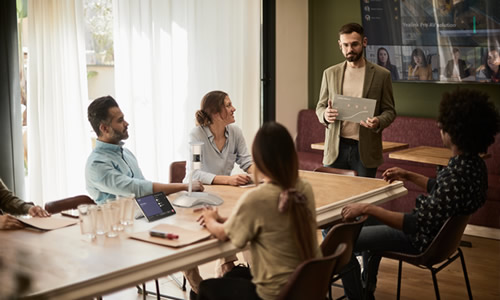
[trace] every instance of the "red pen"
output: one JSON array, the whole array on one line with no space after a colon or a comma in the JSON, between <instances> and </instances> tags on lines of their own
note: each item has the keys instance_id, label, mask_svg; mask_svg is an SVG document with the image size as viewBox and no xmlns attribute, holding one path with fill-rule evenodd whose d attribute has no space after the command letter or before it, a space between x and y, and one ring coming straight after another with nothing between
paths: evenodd
<instances>
[{"instance_id":1,"label":"red pen","mask_svg":"<svg viewBox=\"0 0 500 300\"><path fill-rule=\"evenodd\" d=\"M160 231L154 230L150 230L150 236L154 237L158 237L167 239L171 240L180 238L179 237L179 236L175 234L171 233L167 233Z\"/></svg>"}]
</instances>

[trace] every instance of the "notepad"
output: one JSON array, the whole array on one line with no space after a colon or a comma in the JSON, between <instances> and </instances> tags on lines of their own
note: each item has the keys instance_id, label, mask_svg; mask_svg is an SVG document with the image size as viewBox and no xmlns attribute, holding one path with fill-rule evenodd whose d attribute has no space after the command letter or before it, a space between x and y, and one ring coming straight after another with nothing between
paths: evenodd
<instances>
[{"instance_id":1,"label":"notepad","mask_svg":"<svg viewBox=\"0 0 500 300\"><path fill-rule=\"evenodd\" d=\"M130 238L161 245L177 248L185 246L201 241L208 239L212 235L205 228L201 228L198 230L193 230L187 229L173 225L167 224L160 224L150 229L168 233L172 233L178 235L178 239L174 239L172 240L164 238L155 237L151 237L148 231L133 233L129 235Z\"/></svg>"},{"instance_id":2,"label":"notepad","mask_svg":"<svg viewBox=\"0 0 500 300\"><path fill-rule=\"evenodd\" d=\"M361 121L366 121L367 118L373 118L376 102L376 100L374 99L355 97L348 96L335 94L333 100L332 104L333 108L338 110L338 114L337 119L340 120L349 121L358 123Z\"/></svg>"},{"instance_id":3,"label":"notepad","mask_svg":"<svg viewBox=\"0 0 500 300\"><path fill-rule=\"evenodd\" d=\"M52 230L61 228L76 224L80 220L73 218L65 217L58 215L53 215L50 217L45 218L39 217L17 217L18 220L29 227L42 230Z\"/></svg>"}]
</instances>

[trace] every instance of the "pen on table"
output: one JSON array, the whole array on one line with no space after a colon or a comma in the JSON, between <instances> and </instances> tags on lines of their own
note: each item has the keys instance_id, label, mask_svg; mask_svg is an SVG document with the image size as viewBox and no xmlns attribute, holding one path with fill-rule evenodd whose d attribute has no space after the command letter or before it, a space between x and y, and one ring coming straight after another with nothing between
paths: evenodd
<instances>
[{"instance_id":1,"label":"pen on table","mask_svg":"<svg viewBox=\"0 0 500 300\"><path fill-rule=\"evenodd\" d=\"M165 238L171 240L180 238L179 237L179 236L175 234L171 233L167 233L155 231L150 231L150 236L155 237Z\"/></svg>"}]
</instances>

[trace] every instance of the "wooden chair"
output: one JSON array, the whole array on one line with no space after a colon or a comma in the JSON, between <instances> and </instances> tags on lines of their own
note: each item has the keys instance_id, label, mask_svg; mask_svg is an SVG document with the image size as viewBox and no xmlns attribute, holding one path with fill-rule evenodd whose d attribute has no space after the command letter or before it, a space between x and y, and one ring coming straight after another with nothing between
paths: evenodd
<instances>
[{"instance_id":1,"label":"wooden chair","mask_svg":"<svg viewBox=\"0 0 500 300\"><path fill-rule=\"evenodd\" d=\"M340 244L334 253L329 256L318 258L308 260L299 265L290 277L286 285L281 290L277 298L277 299L282 300L306 299L313 300L324 300L329 284L331 274L337 262L338 257L342 255L346 250L346 244Z\"/></svg>"},{"instance_id":2,"label":"wooden chair","mask_svg":"<svg viewBox=\"0 0 500 300\"><path fill-rule=\"evenodd\" d=\"M170 164L169 173L170 183L182 183L186 173L186 161L175 161L177 162L173 162Z\"/></svg>"},{"instance_id":3,"label":"wooden chair","mask_svg":"<svg viewBox=\"0 0 500 300\"><path fill-rule=\"evenodd\" d=\"M320 172L336 174L342 175L353 176L357 176L357 172L354 170L341 169L329 167L327 167L322 166L315 169L314 172Z\"/></svg>"},{"instance_id":4,"label":"wooden chair","mask_svg":"<svg viewBox=\"0 0 500 300\"><path fill-rule=\"evenodd\" d=\"M346 246L346 251L338 258L330 280L330 286L336 281L340 279L344 273L350 270L343 270L349 262L351 258L354 245L358 237L362 227L368 216L363 216L358 220L351 222L346 222L337 224L331 228L327 235L324 239L320 246L324 257L330 255L336 250L339 244L344 243ZM329 299L333 299L331 286L328 291ZM337 299L342 299L346 296L342 296Z\"/></svg>"},{"instance_id":5,"label":"wooden chair","mask_svg":"<svg viewBox=\"0 0 500 300\"><path fill-rule=\"evenodd\" d=\"M95 202L89 197L85 195L81 195L73 197L67 198L60 200L52 201L45 204L45 210L52 214L58 213L62 211L71 209L75 209L81 204L95 204Z\"/></svg>"},{"instance_id":6,"label":"wooden chair","mask_svg":"<svg viewBox=\"0 0 500 300\"><path fill-rule=\"evenodd\" d=\"M462 251L459 247L463 233L468 222L470 215L464 215L451 217L446 221L434 239L429 246L423 253L414 255L410 254L389 251L378 253L383 257L391 259L399 260L397 294L397 299L400 299L402 264L404 262L414 265L420 268L427 269L431 271L434 287L436 299L440 299L440 297L436 275L441 270L460 257L461 262L469 299L472 299L472 294L470 284L467 273L464 257ZM433 265L441 264L434 269Z\"/></svg>"}]
</instances>

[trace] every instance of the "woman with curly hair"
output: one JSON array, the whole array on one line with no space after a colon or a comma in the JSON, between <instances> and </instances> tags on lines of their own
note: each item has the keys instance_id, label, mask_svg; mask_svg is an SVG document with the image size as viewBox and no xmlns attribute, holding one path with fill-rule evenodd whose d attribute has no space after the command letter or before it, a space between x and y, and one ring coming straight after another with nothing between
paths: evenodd
<instances>
[{"instance_id":1,"label":"woman with curly hair","mask_svg":"<svg viewBox=\"0 0 500 300\"><path fill-rule=\"evenodd\" d=\"M373 252L394 251L412 254L417 254L425 251L447 219L453 216L472 214L485 203L488 184L486 164L478 154L486 153L489 146L494 143L495 135L500 131L500 116L493 103L488 100L488 95L478 91L463 89L458 89L453 92L444 94L439 108L438 124L444 146L450 149L452 154L447 166L438 171L436 179L395 167L387 169L382 175L385 180L391 182L397 180L410 181L426 190L428 194L423 194L417 197L415 207L411 213L394 212L375 205L359 203L345 206L342 211L343 219L350 219L363 215L370 216L362 229L353 251L362 254L365 262L364 275L360 275L360 267L354 255L351 260L353 270L342 277L346 294L349 299L362 299L363 285L368 299L373 298L380 257Z\"/></svg>"},{"instance_id":2,"label":"woman with curly hair","mask_svg":"<svg viewBox=\"0 0 500 300\"><path fill-rule=\"evenodd\" d=\"M298 159L293 140L285 127L277 123L270 122L264 124L257 133L252 148L252 153L255 163L256 175L262 175L264 183L244 194L238 201L229 218L219 216L216 209L205 209L198 220L219 240L228 240L237 247L245 247L249 242L252 259L251 269L240 267L236 267L222 278L205 280L200 285L199 299L276 299L281 289L299 264L308 259L320 257L321 252L318 246L316 234L316 214L314 197L311 185L299 177L298 168Z\"/></svg>"}]
</instances>

